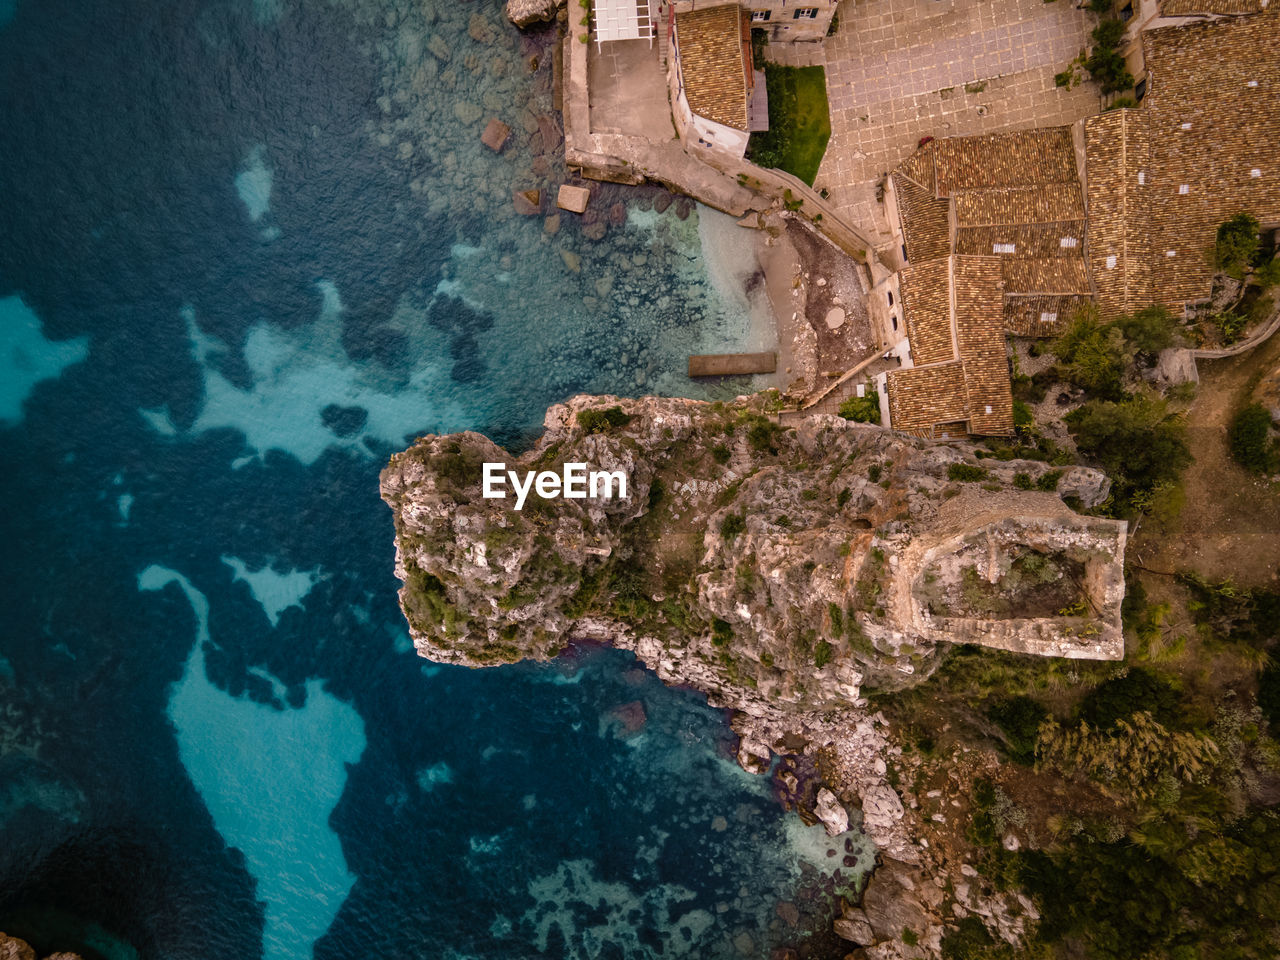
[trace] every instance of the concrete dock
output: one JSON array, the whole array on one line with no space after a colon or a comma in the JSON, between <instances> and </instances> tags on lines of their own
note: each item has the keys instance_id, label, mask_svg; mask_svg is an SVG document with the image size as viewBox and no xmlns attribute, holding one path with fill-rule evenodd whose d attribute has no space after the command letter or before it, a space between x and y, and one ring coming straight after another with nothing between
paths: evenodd
<instances>
[{"instance_id":1,"label":"concrete dock","mask_svg":"<svg viewBox=\"0 0 1280 960\"><path fill-rule=\"evenodd\" d=\"M777 355L773 352L756 353L725 354L709 355L694 355L688 357L688 376L693 377L725 376L775 373L777 365Z\"/></svg>"}]
</instances>

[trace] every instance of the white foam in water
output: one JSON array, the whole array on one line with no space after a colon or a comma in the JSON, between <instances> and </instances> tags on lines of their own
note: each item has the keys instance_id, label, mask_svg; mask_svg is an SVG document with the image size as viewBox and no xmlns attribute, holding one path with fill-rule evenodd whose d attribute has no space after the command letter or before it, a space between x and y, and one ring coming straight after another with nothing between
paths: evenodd
<instances>
[{"instance_id":1,"label":"white foam in water","mask_svg":"<svg viewBox=\"0 0 1280 960\"><path fill-rule=\"evenodd\" d=\"M139 408L139 413L155 432L165 437L175 437L178 432L172 421L167 406L158 408Z\"/></svg>"},{"instance_id":2,"label":"white foam in water","mask_svg":"<svg viewBox=\"0 0 1280 960\"><path fill-rule=\"evenodd\" d=\"M118 496L117 501L117 508L123 524L128 524L129 518L132 505L135 499L133 495L126 493Z\"/></svg>"},{"instance_id":3,"label":"white foam in water","mask_svg":"<svg viewBox=\"0 0 1280 960\"><path fill-rule=\"evenodd\" d=\"M362 718L352 707L327 693L319 681L308 682L305 708L279 710L249 700L232 697L207 680L203 646L210 641L207 598L178 572L153 564L139 575L138 589L152 592L175 582L184 592L197 618L196 639L182 678L172 688L168 712L176 731L181 760L225 841L241 851L256 882L256 897L265 903L264 960L312 960L312 944L327 931L356 878L348 870L339 839L328 826L329 816L344 791L348 765L358 762L366 744Z\"/></svg>"},{"instance_id":4,"label":"white foam in water","mask_svg":"<svg viewBox=\"0 0 1280 960\"><path fill-rule=\"evenodd\" d=\"M303 607L303 600L320 578L319 568L309 571L291 569L284 573L276 572L269 564L256 571L250 570L245 562L236 557L223 555L220 560L234 571L236 581L246 581L251 593L262 607L273 627L277 625L281 612L290 607Z\"/></svg>"},{"instance_id":5,"label":"white foam in water","mask_svg":"<svg viewBox=\"0 0 1280 960\"><path fill-rule=\"evenodd\" d=\"M244 168L234 179L234 184L252 222L257 223L269 211L273 177L271 169L265 164L265 146L259 145L251 150L246 160Z\"/></svg>"},{"instance_id":6,"label":"white foam in water","mask_svg":"<svg viewBox=\"0 0 1280 960\"><path fill-rule=\"evenodd\" d=\"M37 383L59 377L65 368L86 359L89 351L88 337L62 341L51 341L44 338L40 319L17 295L0 299L0 423L21 421L23 417L23 404ZM3 25L3 13L0 9L0 25Z\"/></svg>"}]
</instances>

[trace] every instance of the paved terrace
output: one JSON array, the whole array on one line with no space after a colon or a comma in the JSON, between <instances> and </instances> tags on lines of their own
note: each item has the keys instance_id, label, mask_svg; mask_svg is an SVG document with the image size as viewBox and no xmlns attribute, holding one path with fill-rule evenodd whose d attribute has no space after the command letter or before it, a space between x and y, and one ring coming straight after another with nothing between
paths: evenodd
<instances>
[{"instance_id":1,"label":"paved terrace","mask_svg":"<svg viewBox=\"0 0 1280 960\"><path fill-rule=\"evenodd\" d=\"M1055 87L1053 79L1085 46L1096 19L1067 0L845 0L840 7L837 33L820 44L772 45L767 56L783 64L825 66L833 134L814 186L827 189L844 218L871 232L882 224L882 206L874 200L877 181L913 152L922 136L955 136L1067 124L1099 112L1099 92L1093 82L1083 82L1072 91Z\"/></svg>"}]
</instances>

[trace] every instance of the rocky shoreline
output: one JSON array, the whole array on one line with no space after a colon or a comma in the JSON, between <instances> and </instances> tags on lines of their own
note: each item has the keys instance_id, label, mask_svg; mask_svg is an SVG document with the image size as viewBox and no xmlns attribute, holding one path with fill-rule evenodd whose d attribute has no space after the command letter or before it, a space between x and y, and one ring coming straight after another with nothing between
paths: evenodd
<instances>
[{"instance_id":1,"label":"rocky shoreline","mask_svg":"<svg viewBox=\"0 0 1280 960\"><path fill-rule=\"evenodd\" d=\"M42 958L25 940L0 932L0 960L81 960L80 954L61 951L46 955Z\"/></svg>"},{"instance_id":2,"label":"rocky shoreline","mask_svg":"<svg viewBox=\"0 0 1280 960\"><path fill-rule=\"evenodd\" d=\"M549 660L575 640L603 642L632 651L665 682L695 687L732 714L743 768L773 775L779 799L835 836L859 826L881 851L881 862L860 907L847 905L837 930L873 958L935 956L946 916L981 915L995 934L1015 943L1030 906L967 882L961 868L923 840L922 800L905 785L902 743L865 692L892 692L929 676L953 641L1010 647L1011 637L1030 636L1022 652L1090 656L1118 634L1125 524L1075 513L1064 504L1095 505L1109 493L1106 476L1085 467L1051 470L1040 461L990 461L971 442L927 442L829 416L812 416L784 429L770 413L775 400L766 395L725 404L654 398L578 397L548 410L543 437L517 458L476 433L425 437L392 460L381 476L381 496L394 509L401 604L418 652L429 659L478 667L524 659ZM526 471L576 462L629 476L628 496L610 500L529 499L522 512L480 493L484 461ZM947 583L975 561L983 575L963 574L964 591L1009 606L1002 587L1031 568L1053 605L1078 586L1087 623L1015 606L993 620L948 607ZM903 904L910 905L917 944L901 942Z\"/></svg>"}]
</instances>

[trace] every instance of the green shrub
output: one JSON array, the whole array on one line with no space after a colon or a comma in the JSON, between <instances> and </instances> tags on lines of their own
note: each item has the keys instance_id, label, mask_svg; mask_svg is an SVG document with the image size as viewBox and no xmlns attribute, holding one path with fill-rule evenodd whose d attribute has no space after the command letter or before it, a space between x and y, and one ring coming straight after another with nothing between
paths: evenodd
<instances>
[{"instance_id":1,"label":"green shrub","mask_svg":"<svg viewBox=\"0 0 1280 960\"><path fill-rule=\"evenodd\" d=\"M1229 428L1229 445L1233 458L1245 468L1256 473L1271 473L1280 468L1280 454L1277 450L1277 444L1271 435L1272 420L1269 411L1259 403L1251 403L1240 409L1234 416Z\"/></svg>"},{"instance_id":2,"label":"green shrub","mask_svg":"<svg viewBox=\"0 0 1280 960\"><path fill-rule=\"evenodd\" d=\"M1164 306L1153 306L1119 318L1114 322L1114 326L1120 331L1128 345L1137 352L1154 355L1174 345L1178 339L1178 321Z\"/></svg>"},{"instance_id":3,"label":"green shrub","mask_svg":"<svg viewBox=\"0 0 1280 960\"><path fill-rule=\"evenodd\" d=\"M948 479L954 481L975 482L987 479L989 475L988 471L983 468L970 464L957 462L949 464L947 473Z\"/></svg>"},{"instance_id":4,"label":"green shrub","mask_svg":"<svg viewBox=\"0 0 1280 960\"><path fill-rule=\"evenodd\" d=\"M742 513L728 513L721 522L720 530L721 536L727 541L731 541L746 529L745 519Z\"/></svg>"},{"instance_id":5,"label":"green shrub","mask_svg":"<svg viewBox=\"0 0 1280 960\"><path fill-rule=\"evenodd\" d=\"M1134 78L1127 68L1124 56L1119 48L1126 30L1126 24L1119 19L1109 18L1101 21L1092 32L1093 47L1085 61L1084 65L1094 80L1098 82L1104 95L1132 88L1134 84Z\"/></svg>"},{"instance_id":6,"label":"green shrub","mask_svg":"<svg viewBox=\"0 0 1280 960\"><path fill-rule=\"evenodd\" d=\"M851 495L851 491L847 488L842 488L837 495L837 509L842 511L850 499Z\"/></svg>"},{"instance_id":7,"label":"green shrub","mask_svg":"<svg viewBox=\"0 0 1280 960\"><path fill-rule=\"evenodd\" d=\"M816 668L820 669L824 667L831 661L833 654L833 650L832 646L826 639L817 641L814 652L814 663Z\"/></svg>"},{"instance_id":8,"label":"green shrub","mask_svg":"<svg viewBox=\"0 0 1280 960\"><path fill-rule=\"evenodd\" d=\"M1019 472L1014 475L1013 483L1016 488L1024 490L1031 490L1035 488L1035 483L1029 474L1023 472Z\"/></svg>"},{"instance_id":9,"label":"green shrub","mask_svg":"<svg viewBox=\"0 0 1280 960\"><path fill-rule=\"evenodd\" d=\"M1052 492L1056 491L1060 479L1063 474L1063 470L1051 470L1038 477L1035 483L1037 489L1047 492Z\"/></svg>"},{"instance_id":10,"label":"green shrub","mask_svg":"<svg viewBox=\"0 0 1280 960\"><path fill-rule=\"evenodd\" d=\"M1179 417L1169 414L1164 400L1143 396L1120 403L1105 401L1091 401L1067 416L1066 420L1081 454L1099 462L1123 488L1118 494L1130 499L1135 492L1149 492L1162 482L1176 482L1182 471L1192 460L1184 423Z\"/></svg>"},{"instance_id":11,"label":"green shrub","mask_svg":"<svg viewBox=\"0 0 1280 960\"><path fill-rule=\"evenodd\" d=\"M1014 428L1020 434L1024 433L1034 426L1034 415L1030 406L1024 401L1015 399L1012 404Z\"/></svg>"},{"instance_id":12,"label":"green shrub","mask_svg":"<svg viewBox=\"0 0 1280 960\"><path fill-rule=\"evenodd\" d=\"M879 424L881 420L878 392L873 390L864 397L851 396L842 402L838 409L838 415L847 420L865 423Z\"/></svg>"},{"instance_id":13,"label":"green shrub","mask_svg":"<svg viewBox=\"0 0 1280 960\"><path fill-rule=\"evenodd\" d=\"M777 441L782 431L781 426L768 418L755 414L751 419L747 434L748 442L754 451L777 455Z\"/></svg>"},{"instance_id":14,"label":"green shrub","mask_svg":"<svg viewBox=\"0 0 1280 960\"><path fill-rule=\"evenodd\" d=\"M712 644L720 648L726 646L731 642L733 635L731 624L721 618L716 618L712 624Z\"/></svg>"},{"instance_id":15,"label":"green shrub","mask_svg":"<svg viewBox=\"0 0 1280 960\"><path fill-rule=\"evenodd\" d=\"M727 463L731 456L731 452L729 448L722 444L717 444L712 449L712 455L716 462L722 464Z\"/></svg>"},{"instance_id":16,"label":"green shrub","mask_svg":"<svg viewBox=\"0 0 1280 960\"><path fill-rule=\"evenodd\" d=\"M576 420L586 433L607 433L614 427L625 426L633 418L622 410L620 406L614 406L604 409L588 409L579 411L576 416Z\"/></svg>"},{"instance_id":17,"label":"green shrub","mask_svg":"<svg viewBox=\"0 0 1280 960\"><path fill-rule=\"evenodd\" d=\"M1255 217L1247 213L1239 213L1220 225L1217 231L1214 252L1214 267L1237 280L1243 280L1247 270L1256 264L1260 248L1260 225Z\"/></svg>"},{"instance_id":18,"label":"green shrub","mask_svg":"<svg viewBox=\"0 0 1280 960\"><path fill-rule=\"evenodd\" d=\"M1035 748L1040 725L1050 715L1045 707L1032 698L1022 695L1015 695L995 702L986 709L986 716L998 725L1005 736L1009 757L1016 762L1025 765L1031 765L1035 758Z\"/></svg>"},{"instance_id":19,"label":"green shrub","mask_svg":"<svg viewBox=\"0 0 1280 960\"><path fill-rule=\"evenodd\" d=\"M1078 705L1077 718L1102 731L1109 731L1115 728L1117 721L1129 718L1136 711L1144 710L1150 713L1156 721L1168 726L1177 726L1180 718L1179 694L1172 686L1147 669L1140 667L1129 667L1124 676L1109 679L1088 692Z\"/></svg>"},{"instance_id":20,"label":"green shrub","mask_svg":"<svg viewBox=\"0 0 1280 960\"><path fill-rule=\"evenodd\" d=\"M1097 396L1109 399L1117 399L1123 395L1123 377L1126 367L1123 334L1118 330L1101 323L1094 312L1086 311L1074 319L1062 335L1053 342L1051 349L1060 362L1058 370L1065 379Z\"/></svg>"}]
</instances>

